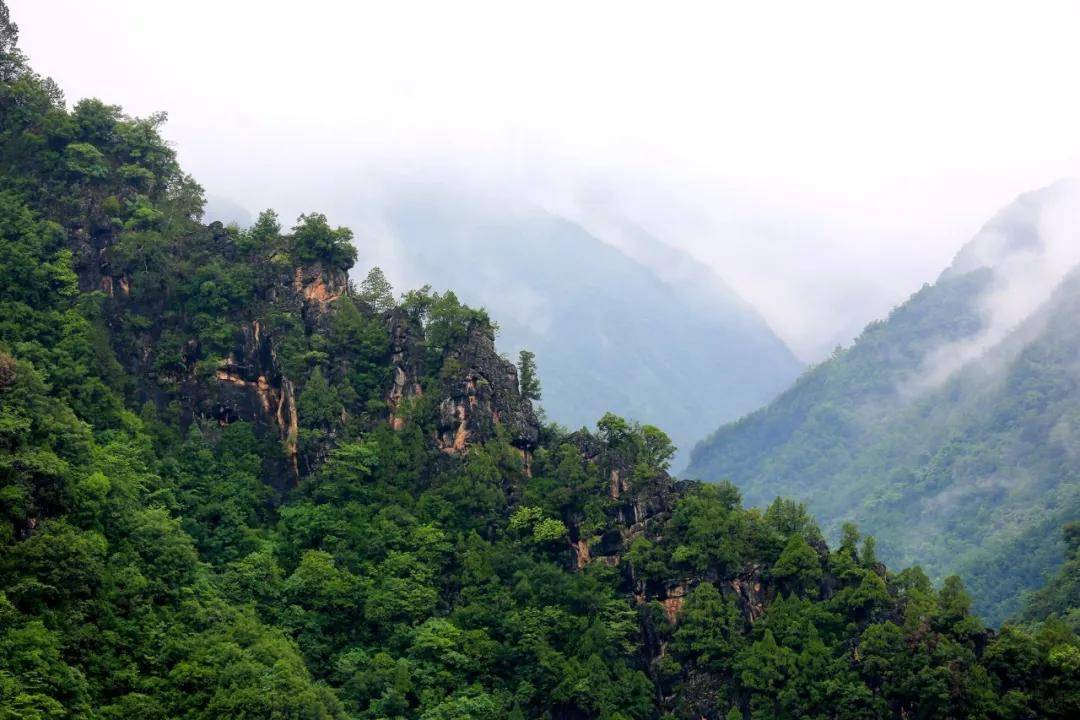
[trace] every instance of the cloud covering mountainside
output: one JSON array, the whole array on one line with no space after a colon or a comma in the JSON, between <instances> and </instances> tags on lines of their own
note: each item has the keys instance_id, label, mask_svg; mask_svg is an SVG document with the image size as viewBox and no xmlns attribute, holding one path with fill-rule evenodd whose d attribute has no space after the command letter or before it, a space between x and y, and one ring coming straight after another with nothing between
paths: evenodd
<instances>
[{"instance_id":1,"label":"cloud covering mountainside","mask_svg":"<svg viewBox=\"0 0 1080 720\"><path fill-rule=\"evenodd\" d=\"M607 411L665 428L682 451L675 467L684 463L690 447L709 428L758 408L790 383L801 369L801 364L756 311L709 270L631 224L605 226L619 246L601 240L579 225L539 209L495 209L478 202L423 196L391 203L376 219L358 217L355 224L363 244L360 264L381 264L401 291L427 282L437 289L456 288L466 303L485 306L500 323L499 350L514 358L521 347L535 351L543 385L543 406L551 419L570 427L591 426Z\"/></svg>"},{"instance_id":2,"label":"cloud covering mountainside","mask_svg":"<svg viewBox=\"0 0 1080 720\"><path fill-rule=\"evenodd\" d=\"M1060 525L1080 515L1080 483L1074 462L1080 430L1080 335L1080 277L1074 269L1080 257L1080 184L1066 181L1023 196L995 216L959 253L950 267L882 321L871 323L852 346L806 372L793 387L765 408L720 429L694 449L689 474L712 479L732 479L750 502L763 503L780 494L798 497L834 531L842 521L853 520L875 529L887 561L923 564L937 576L960 571L979 594L985 615L996 621L1015 609L1019 591L1035 587L1061 559Z\"/></svg>"}]
</instances>

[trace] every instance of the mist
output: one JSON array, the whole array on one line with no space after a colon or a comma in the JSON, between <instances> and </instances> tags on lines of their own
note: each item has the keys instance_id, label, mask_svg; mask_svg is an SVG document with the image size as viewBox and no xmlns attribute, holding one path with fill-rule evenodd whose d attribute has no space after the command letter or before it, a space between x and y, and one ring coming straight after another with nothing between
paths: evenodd
<instances>
[{"instance_id":1,"label":"mist","mask_svg":"<svg viewBox=\"0 0 1080 720\"><path fill-rule=\"evenodd\" d=\"M912 3L889 15L854 2L822 7L687 6L664 15L621 3L549 3L532 12L502 4L213 2L197 0L179 5L119 0L11 0L23 47L38 70L55 78L74 100L97 95L140 115L167 109L166 135L176 144L183 164L211 193L251 212L273 205L286 220L314 208L344 219L371 217L357 233L361 270L379 246L378 215L393 187L430 186L547 209L586 226L607 242L621 242L613 226L632 224L706 264L762 315L803 361L817 361L935 276L992 213L1022 192L1080 172L1080 97L1070 91L1080 52L1070 33L1077 19L1073 8L1027 8L1022 16L981 5Z\"/></svg>"},{"instance_id":2,"label":"mist","mask_svg":"<svg viewBox=\"0 0 1080 720\"><path fill-rule=\"evenodd\" d=\"M1080 264L1080 181L1067 180L1024 195L999 213L960 251L952 264L941 276L946 278L983 269L991 271L991 280L976 302L982 328L972 336L942 345L927 354L916 380L903 389L907 394L916 394L939 386L966 364L984 356L1024 322L1038 324L1037 310L1048 301L1065 276ZM1038 326L1026 328L1028 335L1038 334Z\"/></svg>"}]
</instances>

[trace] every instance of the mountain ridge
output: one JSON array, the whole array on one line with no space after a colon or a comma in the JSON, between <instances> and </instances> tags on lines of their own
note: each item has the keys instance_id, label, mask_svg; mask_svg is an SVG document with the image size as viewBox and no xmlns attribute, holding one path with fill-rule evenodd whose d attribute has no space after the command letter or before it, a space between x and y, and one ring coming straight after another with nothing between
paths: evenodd
<instances>
[{"instance_id":1,"label":"mountain ridge","mask_svg":"<svg viewBox=\"0 0 1080 720\"><path fill-rule=\"evenodd\" d=\"M310 211L286 229L271 210L244 229L203 222L203 194L158 132L162 116L139 119L94 99L67 107L54 84L33 73L15 45L17 30L0 2L0 410L0 717L33 720L588 720L748 720L752 718L1073 718L1080 707L1080 638L1050 611L1024 627L986 628L971 612L971 600L956 576L935 587L920 569L890 570L877 559L874 540L850 526L832 549L803 505L778 499L763 511L744 508L736 487L678 481L667 472L675 449L663 431L607 413L588 431L540 423L531 407L529 375L495 353L493 321L449 292L413 289L398 301L378 276L352 284L346 274L362 256L350 230Z\"/></svg>"},{"instance_id":2,"label":"mountain ridge","mask_svg":"<svg viewBox=\"0 0 1080 720\"><path fill-rule=\"evenodd\" d=\"M394 258L383 266L392 277L394 266L406 265L410 281L445 289L466 275L477 280L458 289L465 301L488 308L500 318L499 347L513 354L524 348L534 352L547 381L542 402L551 419L577 428L608 411L666 428L682 451L674 464L681 466L703 423L733 418L761 405L797 375L802 365L753 309L729 289L703 288L703 282L672 284L652 268L565 218L532 208L497 210L475 203L420 196L387 211L385 224L396 240ZM716 277L684 254L635 229L656 256L678 260L705 277Z\"/></svg>"},{"instance_id":3,"label":"mountain ridge","mask_svg":"<svg viewBox=\"0 0 1080 720\"><path fill-rule=\"evenodd\" d=\"M1009 398L995 392L992 383L974 381L983 376L1005 377L1023 357L1023 350L1043 337L1043 321L1077 283L1055 264L1073 250L1050 247L1073 236L1048 234L1045 219L1062 210L1072 224L1080 185L1063 182L1022 196L988 223L933 285L926 286L884 320L871 324L851 347L810 370L771 405L713 434L694 450L690 471L698 476L733 479L753 502L766 502L775 492L803 498L833 531L845 520L873 523L892 549L884 555L893 562L924 562L935 574L961 570L988 604L980 607L997 621L1017 609L1021 590L1034 588L1055 565L1054 554L1060 551L1057 529L1077 503L1062 496L1058 505L1035 502L1032 508L1053 509L1036 536L1024 542L1020 528L1009 533L1019 545L1002 553L1014 565L1004 572L1018 581L996 582L989 580L1000 566L990 551L980 554L966 543L981 533L976 527L947 532L948 519L929 527L919 509L931 496L907 506L896 497L930 476L949 487L978 482L974 470L955 467L937 454L944 448L942 437L970 432L966 445L991 432L971 420L958 420L956 428L940 422L927 432L929 411L954 406L965 389L1007 405ZM1003 312L1004 301L1018 297L1025 316L1016 325L1016 312ZM983 461L1007 465L1018 461L985 448ZM1066 322L1055 330L1066 344L1072 335ZM1064 378L1055 387L1068 398L1072 391ZM894 517L906 518L912 530L905 535ZM925 544L931 538L943 546L931 552ZM1067 473L1060 482L1067 488L1076 484ZM1056 441L1047 435L1044 446L1051 453ZM980 522L992 522L993 512Z\"/></svg>"}]
</instances>

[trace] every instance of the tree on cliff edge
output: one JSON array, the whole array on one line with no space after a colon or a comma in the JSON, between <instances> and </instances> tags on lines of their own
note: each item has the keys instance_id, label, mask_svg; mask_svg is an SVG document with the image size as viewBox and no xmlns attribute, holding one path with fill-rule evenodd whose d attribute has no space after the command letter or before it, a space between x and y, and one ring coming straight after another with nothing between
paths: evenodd
<instances>
[{"instance_id":1,"label":"tree on cliff edge","mask_svg":"<svg viewBox=\"0 0 1080 720\"><path fill-rule=\"evenodd\" d=\"M535 356L533 352L526 350L521 350L519 354L519 377L520 389L522 396L531 400L536 401L541 400L541 388L536 369Z\"/></svg>"}]
</instances>

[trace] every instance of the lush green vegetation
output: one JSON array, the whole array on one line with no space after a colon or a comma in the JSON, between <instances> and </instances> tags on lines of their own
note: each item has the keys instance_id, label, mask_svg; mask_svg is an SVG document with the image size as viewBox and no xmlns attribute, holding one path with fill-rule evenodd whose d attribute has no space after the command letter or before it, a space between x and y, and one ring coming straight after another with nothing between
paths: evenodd
<instances>
[{"instance_id":1,"label":"lush green vegetation","mask_svg":"<svg viewBox=\"0 0 1080 720\"><path fill-rule=\"evenodd\" d=\"M759 407L794 382L803 366L756 311L710 270L634 226L614 228L614 234L645 255L626 254L579 224L543 211L502 206L443 191L402 200L385 211L386 228L396 240L393 260L407 265L409 277L454 290L465 303L486 306L500 322L500 346L515 357L522 347L534 352L544 375L543 406L550 416L571 427L589 426L608 411L663 427L681 448L673 467L685 467L691 446L709 430Z\"/></svg>"},{"instance_id":2,"label":"lush green vegetation","mask_svg":"<svg viewBox=\"0 0 1080 720\"><path fill-rule=\"evenodd\" d=\"M981 327L982 292L993 279L991 269L984 268L948 275L917 293L884 321L870 325L854 345L805 373L795 386L764 409L717 431L697 448L688 474L694 477L728 479L740 486L749 501L762 504L778 494L802 499L832 535L845 520L872 527L882 542L882 558L891 565L922 564L935 579L958 572L976 595L979 614L996 625L1018 611L1022 594L1038 587L1062 562L1061 526L1080 517L1080 481L1075 460L1080 429L1080 389L1074 369L1080 338L1075 318L1080 308L1080 276L1069 276L1045 307L1018 327L995 348L934 388L919 388L938 347L973 336Z\"/></svg>"},{"instance_id":3,"label":"lush green vegetation","mask_svg":"<svg viewBox=\"0 0 1080 720\"><path fill-rule=\"evenodd\" d=\"M1080 524L1073 522L1065 526L1063 533L1066 546L1066 559L1058 573L1044 586L1026 597L1023 610L1019 617L1026 622L1037 622L1044 618L1051 616L1061 617L1074 631L1080 631Z\"/></svg>"},{"instance_id":4,"label":"lush green vegetation","mask_svg":"<svg viewBox=\"0 0 1080 720\"><path fill-rule=\"evenodd\" d=\"M483 400L491 390L460 367L495 332L485 313L464 307L452 293L410 292L398 303L375 271L352 293L339 280L356 257L350 234L312 212L286 234L270 211L247 230L200 224L201 194L155 131L162 118L137 120L94 100L66 109L54 86L31 72L14 49L14 30L0 1L0 636L0 719L401 718L480 720L503 718L1068 718L1080 711L1080 640L1063 622L1033 616L1031 628L988 633L970 613L970 601L955 577L936 590L918 568L891 575L876 561L874 543L849 526L832 552L803 506L778 500L762 511L744 509L733 486L679 485L666 472L675 448L661 430L606 415L591 434L544 426L535 444L514 446L506 417L460 453L437 445L445 399L465 385ZM499 387L507 404L523 406L540 390L531 358L523 356L520 386ZM395 400L399 373L423 390Z\"/></svg>"}]
</instances>

